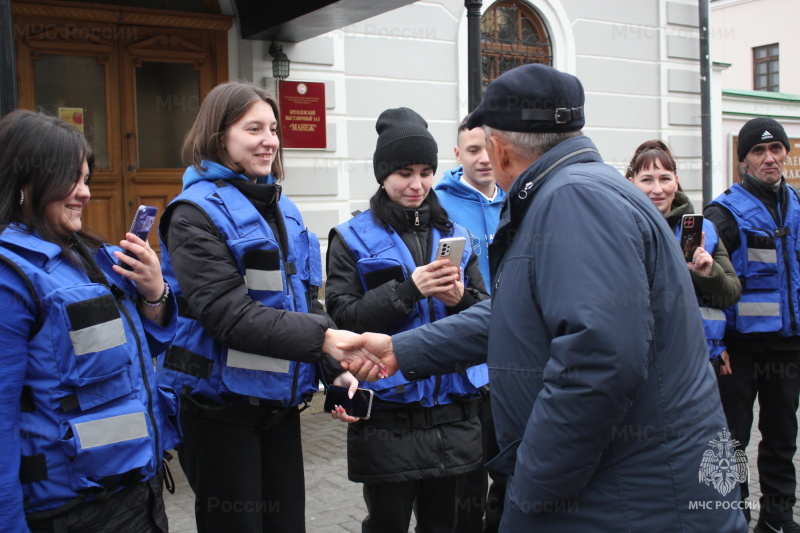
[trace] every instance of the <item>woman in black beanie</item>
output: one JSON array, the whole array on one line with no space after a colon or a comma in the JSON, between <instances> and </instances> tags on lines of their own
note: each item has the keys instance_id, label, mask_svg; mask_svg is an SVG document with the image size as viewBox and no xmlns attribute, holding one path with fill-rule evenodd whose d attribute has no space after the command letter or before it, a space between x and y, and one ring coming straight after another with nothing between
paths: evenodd
<instances>
[{"instance_id":1,"label":"woman in black beanie","mask_svg":"<svg viewBox=\"0 0 800 533\"><path fill-rule=\"evenodd\" d=\"M339 327L357 332L397 333L443 318L488 298L475 255L468 245L458 269L445 260L435 260L436 245L442 237L463 236L471 243L467 230L451 221L431 191L439 150L422 117L409 108L384 110L375 125L379 135L373 161L375 175L380 187L370 200L370 209L332 230L328 247L326 295L327 310ZM374 383L361 382L360 386L373 389L375 396L371 418L359 421L337 412L334 417L353 422L348 429L348 472L350 480L363 483L368 515L363 521L362 532L407 533L413 507L416 513L418 533L457 532L456 518L464 474L482 466L481 436L476 401L486 376L475 369L460 373L419 379L400 373Z\"/></svg>"}]
</instances>

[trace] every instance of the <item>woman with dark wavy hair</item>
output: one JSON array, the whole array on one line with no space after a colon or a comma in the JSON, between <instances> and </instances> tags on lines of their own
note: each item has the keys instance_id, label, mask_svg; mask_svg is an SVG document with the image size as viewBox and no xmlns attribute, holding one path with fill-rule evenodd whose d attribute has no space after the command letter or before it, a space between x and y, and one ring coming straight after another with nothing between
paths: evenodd
<instances>
[{"instance_id":1,"label":"woman with dark wavy hair","mask_svg":"<svg viewBox=\"0 0 800 533\"><path fill-rule=\"evenodd\" d=\"M169 345L176 330L177 307L162 276L158 258L147 242L128 232L118 248L106 245L84 228L80 216L90 198L89 183L95 159L88 142L75 128L58 119L28 111L14 111L0 120L0 306L0 440L0 522L4 531L151 533L168 531L162 496L162 455L178 443L179 432L176 426L177 397L172 389L157 388L151 360Z\"/></svg>"}]
</instances>

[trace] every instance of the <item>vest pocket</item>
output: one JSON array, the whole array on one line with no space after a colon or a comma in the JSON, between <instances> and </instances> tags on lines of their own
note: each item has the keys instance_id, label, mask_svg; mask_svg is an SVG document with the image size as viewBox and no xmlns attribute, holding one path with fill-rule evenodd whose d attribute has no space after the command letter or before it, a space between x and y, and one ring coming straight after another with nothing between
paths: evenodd
<instances>
[{"instance_id":1,"label":"vest pocket","mask_svg":"<svg viewBox=\"0 0 800 533\"><path fill-rule=\"evenodd\" d=\"M172 388L162 385L158 385L159 410L159 425L161 440L161 449L164 451L172 449L182 441L182 432L179 420L179 398L176 392Z\"/></svg>"},{"instance_id":2,"label":"vest pocket","mask_svg":"<svg viewBox=\"0 0 800 533\"><path fill-rule=\"evenodd\" d=\"M779 286L776 243L772 237L759 233L752 233L748 231L746 235L747 245L747 270L745 276L746 280L743 289L748 290L776 290Z\"/></svg>"},{"instance_id":3,"label":"vest pocket","mask_svg":"<svg viewBox=\"0 0 800 533\"><path fill-rule=\"evenodd\" d=\"M244 352L228 348L226 356L226 363L222 370L222 382L221 391L246 396L251 396L269 400L286 401L283 397L279 398L271 396L286 395L287 385L291 383L293 376L291 361Z\"/></svg>"},{"instance_id":4,"label":"vest pocket","mask_svg":"<svg viewBox=\"0 0 800 533\"><path fill-rule=\"evenodd\" d=\"M744 291L740 300L736 305L736 320L737 330L741 333L773 333L778 332L782 329L781 310L781 301L780 294L776 291Z\"/></svg>"},{"instance_id":5,"label":"vest pocket","mask_svg":"<svg viewBox=\"0 0 800 533\"><path fill-rule=\"evenodd\" d=\"M102 383L125 373L131 362L131 347L127 340L127 332L116 301L106 288L98 285L83 285L62 289L48 297L43 308L49 309L54 347L54 353L59 354L56 362L62 383L77 388L87 387L84 397L88 404L97 405L94 400L88 400L89 395L101 397L108 401L119 396L108 396Z\"/></svg>"},{"instance_id":6,"label":"vest pocket","mask_svg":"<svg viewBox=\"0 0 800 533\"><path fill-rule=\"evenodd\" d=\"M146 467L153 460L154 449L149 418L141 402L134 398L129 398L113 406L68 420L66 429L59 443L67 458L67 466L70 485L73 490L80 490L92 488L108 488L116 482L118 476Z\"/></svg>"},{"instance_id":7,"label":"vest pocket","mask_svg":"<svg viewBox=\"0 0 800 533\"><path fill-rule=\"evenodd\" d=\"M305 230L294 237L295 244L294 251L296 258L297 273L299 278L311 286L321 287L322 283L322 271L320 245L318 238L315 234L307 230Z\"/></svg>"}]
</instances>

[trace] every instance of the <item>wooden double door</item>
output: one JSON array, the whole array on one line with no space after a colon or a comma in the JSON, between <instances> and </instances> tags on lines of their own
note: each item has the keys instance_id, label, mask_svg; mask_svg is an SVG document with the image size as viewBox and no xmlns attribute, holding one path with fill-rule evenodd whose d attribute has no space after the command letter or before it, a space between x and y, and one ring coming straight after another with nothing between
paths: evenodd
<instances>
[{"instance_id":1,"label":"wooden double door","mask_svg":"<svg viewBox=\"0 0 800 533\"><path fill-rule=\"evenodd\" d=\"M48 3L21 2L13 4L19 99L19 108L36 110L60 117L81 130L93 146L97 159L90 187L92 198L83 217L84 224L99 231L108 242L118 242L128 229L135 210L141 204L156 205L160 213L180 191L184 167L180 153L183 140L197 113L201 101L213 86L227 79L227 30L231 23L230 16L169 12L53 1ZM154 231L149 242L157 249L158 241Z\"/></svg>"}]
</instances>

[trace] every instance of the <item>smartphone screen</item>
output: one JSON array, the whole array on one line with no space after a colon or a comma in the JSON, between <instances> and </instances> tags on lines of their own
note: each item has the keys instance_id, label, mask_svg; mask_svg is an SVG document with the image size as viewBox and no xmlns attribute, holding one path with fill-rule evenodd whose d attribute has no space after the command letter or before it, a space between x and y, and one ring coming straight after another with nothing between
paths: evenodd
<instances>
[{"instance_id":1,"label":"smartphone screen","mask_svg":"<svg viewBox=\"0 0 800 533\"><path fill-rule=\"evenodd\" d=\"M154 206L140 205L135 215L129 233L133 233L146 242L150 232L154 224L158 209ZM120 261L118 265L127 270L132 269L126 264ZM133 253L127 250L124 253L130 257L139 258Z\"/></svg>"},{"instance_id":2,"label":"smartphone screen","mask_svg":"<svg viewBox=\"0 0 800 533\"><path fill-rule=\"evenodd\" d=\"M683 252L686 262L692 262L695 251L701 245L703 226L703 216L698 214L692 214L690 215L683 215L681 225L681 231L680 246Z\"/></svg>"},{"instance_id":3,"label":"smartphone screen","mask_svg":"<svg viewBox=\"0 0 800 533\"><path fill-rule=\"evenodd\" d=\"M458 267L460 266L463 253L466 242L465 237L455 237L451 238L445 238L440 240L437 247L436 259L447 257L452 265Z\"/></svg>"},{"instance_id":4,"label":"smartphone screen","mask_svg":"<svg viewBox=\"0 0 800 533\"><path fill-rule=\"evenodd\" d=\"M336 386L329 386L326 392L324 409L327 413L333 411L336 405L342 406L345 410L346 414L357 418L366 419L370 417L373 395L373 391L369 389L357 389L352 399L348 397L348 388Z\"/></svg>"}]
</instances>

